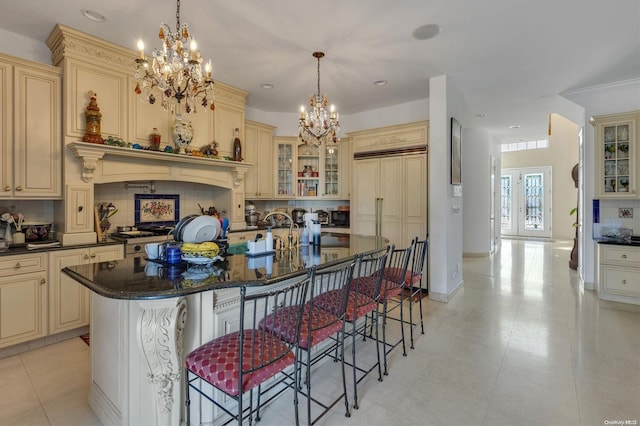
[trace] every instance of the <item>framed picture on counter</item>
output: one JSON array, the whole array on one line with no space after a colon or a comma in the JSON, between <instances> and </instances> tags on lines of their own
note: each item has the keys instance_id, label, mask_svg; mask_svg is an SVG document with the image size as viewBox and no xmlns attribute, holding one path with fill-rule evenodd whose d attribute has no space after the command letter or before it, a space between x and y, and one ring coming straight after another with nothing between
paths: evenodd
<instances>
[{"instance_id":1,"label":"framed picture on counter","mask_svg":"<svg viewBox=\"0 0 640 426\"><path fill-rule=\"evenodd\" d=\"M179 221L180 215L180 208L179 195L173 194L166 195L156 194L135 194L135 224L154 225L164 225L168 226L173 225Z\"/></svg>"}]
</instances>

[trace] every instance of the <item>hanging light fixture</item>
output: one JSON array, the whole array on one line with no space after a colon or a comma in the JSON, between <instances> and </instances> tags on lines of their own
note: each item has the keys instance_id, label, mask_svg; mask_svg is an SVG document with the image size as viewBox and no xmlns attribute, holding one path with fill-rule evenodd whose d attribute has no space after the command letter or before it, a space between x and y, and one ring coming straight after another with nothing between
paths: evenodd
<instances>
[{"instance_id":1,"label":"hanging light fixture","mask_svg":"<svg viewBox=\"0 0 640 426\"><path fill-rule=\"evenodd\" d=\"M153 51L152 58L147 59L144 52L144 43L140 39L137 46L141 56L136 60L137 67L135 76L137 81L135 92L142 97L143 101L154 105L157 101L156 93L160 94L160 104L165 110L169 109L173 112L181 106L185 110L179 112L197 112L197 104L215 110L211 60L205 66L205 73L202 72L202 59L196 43L190 32L187 23L180 24L180 0L177 0L176 23L175 34L167 24L162 23L159 32L159 37L162 43L162 47Z\"/></svg>"},{"instance_id":2,"label":"hanging light fixture","mask_svg":"<svg viewBox=\"0 0 640 426\"><path fill-rule=\"evenodd\" d=\"M339 119L339 115L335 110L335 106L331 104L329 112L327 109L328 100L326 94L320 95L320 59L325 56L323 52L314 52L313 57L317 58L317 93L310 96L310 112L306 111L304 105L300 108L299 125L298 129L299 131L298 140L306 144L318 145L330 142L335 143L340 140L337 135L340 129Z\"/></svg>"}]
</instances>

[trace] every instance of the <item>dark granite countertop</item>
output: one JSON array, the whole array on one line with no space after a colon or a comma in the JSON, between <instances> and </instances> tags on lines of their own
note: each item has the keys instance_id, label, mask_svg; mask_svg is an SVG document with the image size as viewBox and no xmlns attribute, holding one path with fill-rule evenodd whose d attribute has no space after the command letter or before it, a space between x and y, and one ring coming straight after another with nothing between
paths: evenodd
<instances>
[{"instance_id":1,"label":"dark granite countertop","mask_svg":"<svg viewBox=\"0 0 640 426\"><path fill-rule=\"evenodd\" d=\"M292 250L278 251L271 255L251 257L244 255L226 255L223 261L219 261L209 265L194 265L184 262L177 265L166 265L146 259L144 255L131 255L122 260L63 268L65 273L101 296L116 299L143 300L176 297L211 290L235 287L243 285L267 285L286 280L306 273L309 267L316 265L321 268L344 262L359 253L367 252L386 245L388 240L373 237L335 233L322 233L322 244L319 249L313 246L303 247Z\"/></svg>"},{"instance_id":2,"label":"dark granite countertop","mask_svg":"<svg viewBox=\"0 0 640 426\"><path fill-rule=\"evenodd\" d=\"M600 244L622 245L625 246L640 246L640 237L636 236L634 237L630 240L629 241L617 239L609 238L594 238L594 242L595 241Z\"/></svg>"},{"instance_id":3,"label":"dark granite countertop","mask_svg":"<svg viewBox=\"0 0 640 426\"><path fill-rule=\"evenodd\" d=\"M94 247L99 247L111 245L120 245L123 243L111 240L106 241L95 243L65 246L49 247L44 246L40 248L32 249L27 249L27 244L11 245L8 249L0 250L0 256L18 255L38 253L65 250ZM42 243L49 243L54 241L42 241Z\"/></svg>"}]
</instances>

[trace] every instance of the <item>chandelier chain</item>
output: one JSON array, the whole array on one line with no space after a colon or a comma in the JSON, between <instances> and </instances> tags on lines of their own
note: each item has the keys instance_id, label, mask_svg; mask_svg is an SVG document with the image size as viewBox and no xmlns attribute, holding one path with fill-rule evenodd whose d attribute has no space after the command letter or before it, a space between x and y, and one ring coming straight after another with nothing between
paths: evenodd
<instances>
[{"instance_id":1,"label":"chandelier chain","mask_svg":"<svg viewBox=\"0 0 640 426\"><path fill-rule=\"evenodd\" d=\"M318 98L320 95L320 55L318 55L317 58L317 92Z\"/></svg>"},{"instance_id":2,"label":"chandelier chain","mask_svg":"<svg viewBox=\"0 0 640 426\"><path fill-rule=\"evenodd\" d=\"M177 0L176 19L176 32L179 33L180 31L180 0Z\"/></svg>"}]
</instances>

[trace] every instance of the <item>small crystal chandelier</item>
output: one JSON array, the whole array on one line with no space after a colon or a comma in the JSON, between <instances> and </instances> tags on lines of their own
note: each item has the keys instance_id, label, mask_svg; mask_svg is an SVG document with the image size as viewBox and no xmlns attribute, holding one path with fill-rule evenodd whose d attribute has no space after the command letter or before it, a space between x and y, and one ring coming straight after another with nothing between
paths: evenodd
<instances>
[{"instance_id":1,"label":"small crystal chandelier","mask_svg":"<svg viewBox=\"0 0 640 426\"><path fill-rule=\"evenodd\" d=\"M320 59L325 56L323 52L314 52L313 57L317 58L318 63L317 68L317 94L311 94L309 103L311 108L308 113L303 105L300 110L299 125L298 129L299 131L298 140L306 144L318 145L330 142L335 143L340 140L337 135L340 129L339 119L339 115L335 110L335 106L331 105L329 112L327 109L328 100L326 94L320 96Z\"/></svg>"},{"instance_id":2,"label":"small crystal chandelier","mask_svg":"<svg viewBox=\"0 0 640 426\"><path fill-rule=\"evenodd\" d=\"M151 104L155 104L157 100L154 93L158 92L161 97L160 105L166 110L170 108L172 112L182 104L185 113L197 112L197 103L204 107L209 106L211 110L215 110L211 62L206 63L204 75L201 67L202 59L196 43L190 32L187 23L180 24L180 0L177 0L176 23L176 32L172 32L169 26L162 22L159 32L159 37L162 42L162 49L154 49L151 60L146 59L144 52L144 43L140 39L137 45L140 55L136 61L137 67L135 76L137 81L135 91L138 95L142 95L142 100Z\"/></svg>"}]
</instances>

